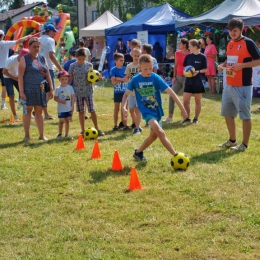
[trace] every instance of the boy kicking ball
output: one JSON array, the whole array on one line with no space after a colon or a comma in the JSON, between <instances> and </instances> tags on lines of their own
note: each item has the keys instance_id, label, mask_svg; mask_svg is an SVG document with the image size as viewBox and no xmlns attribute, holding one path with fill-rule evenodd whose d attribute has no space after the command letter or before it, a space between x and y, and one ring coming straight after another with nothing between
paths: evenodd
<instances>
[{"instance_id":1,"label":"boy kicking ball","mask_svg":"<svg viewBox=\"0 0 260 260\"><path fill-rule=\"evenodd\" d=\"M139 59L139 67L141 74L134 76L131 80L123 97L122 104L122 108L125 118L127 115L126 102L129 94L133 91L135 91L136 98L138 107L141 113L143 118L149 125L151 129L148 137L138 149L136 149L133 155L134 158L139 161L147 161L142 152L147 148L158 138L159 138L164 147L173 155L177 154L171 143L166 136L162 128L162 124L161 119L164 114L163 112L162 105L161 92L166 91L173 99L179 107L183 118L187 118L187 113L181 102L178 97L172 89L163 81L161 77L151 71L153 71L153 61L151 56L146 54L142 54Z\"/></svg>"}]
</instances>

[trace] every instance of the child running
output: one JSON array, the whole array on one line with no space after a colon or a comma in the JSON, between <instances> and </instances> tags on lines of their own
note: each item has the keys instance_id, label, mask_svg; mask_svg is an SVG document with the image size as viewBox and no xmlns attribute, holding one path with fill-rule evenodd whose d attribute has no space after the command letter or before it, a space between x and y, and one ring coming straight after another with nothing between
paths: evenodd
<instances>
[{"instance_id":1,"label":"child running","mask_svg":"<svg viewBox=\"0 0 260 260\"><path fill-rule=\"evenodd\" d=\"M87 81L87 75L88 71L94 67L90 62L85 61L87 55L85 49L78 49L76 52L76 57L77 61L71 64L69 68L70 80L70 84L74 79L73 85L76 101L76 108L79 115L79 120L81 128L81 134L85 135L84 134L85 130L84 122L85 124L85 118L84 113L85 115L84 100L87 103L88 111L91 115L92 123L93 121L94 126L98 132L99 137L106 135L98 128L97 117L95 110L93 94L93 88L91 83Z\"/></svg>"},{"instance_id":2,"label":"child running","mask_svg":"<svg viewBox=\"0 0 260 260\"><path fill-rule=\"evenodd\" d=\"M60 82L60 86L55 90L55 94L54 99L58 104L57 109L59 121L58 130L59 128L59 133L57 137L57 139L61 139L62 137L62 132L64 123L65 125L65 138L72 139L69 135L69 124L74 108L74 91L72 86L68 85L69 78L70 76L68 72L64 70L63 70L58 73L58 78Z\"/></svg>"},{"instance_id":3,"label":"child running","mask_svg":"<svg viewBox=\"0 0 260 260\"><path fill-rule=\"evenodd\" d=\"M187 113L185 109L180 101L178 97L168 85L157 74L153 73L153 61L151 56L146 54L142 54L139 59L139 68L142 73L135 76L131 79L122 101L122 107L125 117L127 113L126 104L127 98L131 91L135 91L138 107L141 113L143 118L149 125L151 129L148 137L138 149L136 149L133 155L134 158L139 161L147 161L142 152L147 148L158 138L167 150L168 150L173 156L176 152L171 143L166 136L162 128L162 124L161 119L164 114L163 112L162 105L161 92L166 91L173 99L179 107L183 118L187 118Z\"/></svg>"}]
</instances>

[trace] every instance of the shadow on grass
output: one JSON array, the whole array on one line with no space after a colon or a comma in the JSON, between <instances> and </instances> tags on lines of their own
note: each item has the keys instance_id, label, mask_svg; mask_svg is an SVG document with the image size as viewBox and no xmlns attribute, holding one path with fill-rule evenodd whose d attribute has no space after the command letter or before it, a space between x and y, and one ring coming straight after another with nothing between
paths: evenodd
<instances>
[{"instance_id":1,"label":"shadow on grass","mask_svg":"<svg viewBox=\"0 0 260 260\"><path fill-rule=\"evenodd\" d=\"M17 124L13 123L15 124L9 123L5 123L7 124L3 123L5 124L1 125L1 128L23 128L23 124Z\"/></svg>"},{"instance_id":2,"label":"shadow on grass","mask_svg":"<svg viewBox=\"0 0 260 260\"><path fill-rule=\"evenodd\" d=\"M204 153L194 156L190 157L191 163L193 165L197 163L204 163L211 164L215 164L227 158L237 154L238 152L230 150L231 149L221 149L221 148L218 150L212 151Z\"/></svg>"},{"instance_id":3,"label":"shadow on grass","mask_svg":"<svg viewBox=\"0 0 260 260\"><path fill-rule=\"evenodd\" d=\"M133 135L132 130L132 128L130 132L130 130L128 131L121 130L117 131L111 131L113 130L107 131L105 131L105 136L99 137L98 140L101 144L102 141L113 140L123 140L130 136L131 137ZM117 135L114 134L117 133Z\"/></svg>"},{"instance_id":4,"label":"shadow on grass","mask_svg":"<svg viewBox=\"0 0 260 260\"><path fill-rule=\"evenodd\" d=\"M37 148L43 145L50 145L56 143L58 144L65 143L63 144L72 142L76 139L72 140L66 139L67 138L58 139L54 138L56 139L48 139L48 141L38 140L37 139L29 141L30 142L24 142L24 146L28 147L32 149Z\"/></svg>"},{"instance_id":5,"label":"shadow on grass","mask_svg":"<svg viewBox=\"0 0 260 260\"><path fill-rule=\"evenodd\" d=\"M4 143L0 144L0 149L12 148L13 147L23 144L24 142L22 139L21 141L10 143Z\"/></svg>"}]
</instances>

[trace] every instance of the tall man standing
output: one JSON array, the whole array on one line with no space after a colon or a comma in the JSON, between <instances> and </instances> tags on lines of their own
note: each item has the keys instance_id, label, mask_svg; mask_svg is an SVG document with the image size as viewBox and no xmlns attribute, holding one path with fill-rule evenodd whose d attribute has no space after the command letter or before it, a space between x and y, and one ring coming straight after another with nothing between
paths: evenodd
<instances>
[{"instance_id":1,"label":"tall man standing","mask_svg":"<svg viewBox=\"0 0 260 260\"><path fill-rule=\"evenodd\" d=\"M232 18L228 24L228 28L231 39L228 44L226 51L227 59L219 68L221 71L221 66L226 68L226 76L227 84L223 90L221 115L224 116L229 134L229 139L218 146L225 148L230 148L237 151L244 151L248 148L248 144L252 126L251 119L251 115L252 87L252 67L260 65L260 53L258 48L252 40L242 35L244 25L242 19ZM243 138L242 143L238 145L236 138L236 127L235 118L238 113L241 120L242 120Z\"/></svg>"},{"instance_id":2,"label":"tall man standing","mask_svg":"<svg viewBox=\"0 0 260 260\"><path fill-rule=\"evenodd\" d=\"M59 71L63 70L57 59L55 54L55 41L53 38L57 31L53 24L48 24L45 28L44 36L43 34L40 39L41 47L40 45L41 50L40 54L44 56L47 62L47 63L52 81L53 87L55 91L55 85L54 78L55 80L54 71L54 64L58 70ZM48 114L47 107L43 109L45 115L45 119L53 119L53 117L52 116ZM49 98L48 94L47 97L47 103L49 99Z\"/></svg>"}]
</instances>

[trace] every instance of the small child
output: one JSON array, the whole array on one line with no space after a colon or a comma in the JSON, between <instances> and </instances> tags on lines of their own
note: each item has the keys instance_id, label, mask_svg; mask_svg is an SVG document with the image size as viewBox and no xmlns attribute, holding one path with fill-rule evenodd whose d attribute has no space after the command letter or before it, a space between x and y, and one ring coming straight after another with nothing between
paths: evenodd
<instances>
[{"instance_id":1,"label":"small child","mask_svg":"<svg viewBox=\"0 0 260 260\"><path fill-rule=\"evenodd\" d=\"M166 136L162 128L162 124L161 119L164 114L162 107L161 91L166 91L174 100L181 110L181 114L183 118L187 118L187 113L185 109L180 101L178 97L169 86L165 83L161 77L156 74L152 72L153 68L153 61L150 55L145 54L140 56L139 61L139 68L142 73L135 76L131 79L122 101L122 109L125 116L127 112L126 105L127 98L131 91L135 91L138 107L143 117L149 125L151 129L148 137L142 144L139 149L136 149L133 155L134 158L139 161L147 161L142 152L147 148L158 138L167 150L173 155L176 153L172 145Z\"/></svg>"},{"instance_id":2,"label":"small child","mask_svg":"<svg viewBox=\"0 0 260 260\"><path fill-rule=\"evenodd\" d=\"M79 116L79 120L81 128L81 134L84 135L85 129L84 122L85 124L85 113L84 102L87 102L88 111L91 115L91 118L95 128L96 128L100 137L106 135L98 128L97 117L95 110L93 94L93 88L91 83L87 81L87 75L88 71L94 67L90 62L85 61L87 55L85 49L80 48L76 52L76 57L77 61L71 64L69 68L70 82L74 79L73 86L75 94L76 104L76 108Z\"/></svg>"},{"instance_id":3,"label":"small child","mask_svg":"<svg viewBox=\"0 0 260 260\"><path fill-rule=\"evenodd\" d=\"M65 123L65 137L69 139L73 139L68 135L69 131L69 124L74 108L74 91L72 86L68 84L69 78L70 76L68 72L64 70L63 70L58 73L58 78L60 82L60 86L56 88L55 93L54 99L58 104L57 109L59 121L58 130L59 128L59 133L57 137L57 139L61 139L62 137L63 124Z\"/></svg>"},{"instance_id":4,"label":"small child","mask_svg":"<svg viewBox=\"0 0 260 260\"><path fill-rule=\"evenodd\" d=\"M142 129L140 126L141 119L141 115L139 110L137 106L136 99L134 91L129 95L127 102L128 100L128 104L133 123L133 128L135 128L133 134L140 134L141 131L142 133ZM130 54L133 59L133 62L127 65L125 73L128 80L131 80L132 77L139 73L139 63L138 63L140 55L141 55L141 50L138 48L134 48L131 52L131 54Z\"/></svg>"},{"instance_id":5,"label":"small child","mask_svg":"<svg viewBox=\"0 0 260 260\"><path fill-rule=\"evenodd\" d=\"M124 61L124 55L120 53L115 53L114 56L114 60L116 64L117 65L110 70L111 81L114 86L114 126L113 131L117 131L119 128L123 128L123 130L130 130L130 127L127 126L127 118L128 117L124 118L121 108L121 121L118 127L118 124L117 126L118 120L118 115L120 107L120 103L122 102L122 99L127 87L129 79L125 77L125 73L126 69L123 65Z\"/></svg>"}]
</instances>

